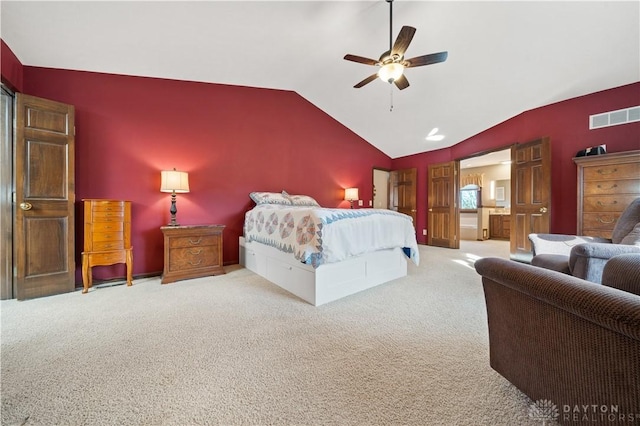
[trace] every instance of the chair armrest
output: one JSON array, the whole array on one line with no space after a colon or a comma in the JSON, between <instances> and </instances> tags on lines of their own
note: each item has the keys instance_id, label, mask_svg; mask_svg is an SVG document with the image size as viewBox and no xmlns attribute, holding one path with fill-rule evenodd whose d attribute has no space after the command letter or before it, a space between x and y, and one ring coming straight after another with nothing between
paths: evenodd
<instances>
[{"instance_id":1,"label":"chair armrest","mask_svg":"<svg viewBox=\"0 0 640 426\"><path fill-rule=\"evenodd\" d=\"M539 234L533 233L528 236L532 244L533 255L546 254L553 254L569 256L572 248L573 247L579 244L590 243L611 243L611 240L605 238L581 236L558 234Z\"/></svg>"},{"instance_id":2,"label":"chair armrest","mask_svg":"<svg viewBox=\"0 0 640 426\"><path fill-rule=\"evenodd\" d=\"M586 257L603 259L607 260L620 254L635 253L640 253L640 246L603 243L582 243L584 244L579 244L573 247L570 252L570 257L582 256Z\"/></svg>"},{"instance_id":3,"label":"chair armrest","mask_svg":"<svg viewBox=\"0 0 640 426\"><path fill-rule=\"evenodd\" d=\"M625 245L617 244L591 243L575 245L571 250L569 258L569 268L573 276L597 283L601 283L603 270L608 260L617 255L631 253L640 253L640 246Z\"/></svg>"},{"instance_id":4,"label":"chair armrest","mask_svg":"<svg viewBox=\"0 0 640 426\"><path fill-rule=\"evenodd\" d=\"M487 279L512 289L539 301L580 317L598 325L640 341L640 297L624 291L588 282L578 278L558 272L499 258L483 258L475 261L475 269L483 278L483 282ZM511 309L507 305L504 309ZM533 319L535 313L531 313Z\"/></svg>"}]
</instances>

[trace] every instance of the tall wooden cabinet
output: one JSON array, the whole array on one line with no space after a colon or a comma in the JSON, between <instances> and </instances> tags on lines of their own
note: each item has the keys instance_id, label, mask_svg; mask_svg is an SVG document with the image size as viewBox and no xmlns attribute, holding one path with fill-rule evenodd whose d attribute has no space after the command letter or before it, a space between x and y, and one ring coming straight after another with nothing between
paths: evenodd
<instances>
[{"instance_id":1,"label":"tall wooden cabinet","mask_svg":"<svg viewBox=\"0 0 640 426\"><path fill-rule=\"evenodd\" d=\"M578 200L577 235L611 238L612 232L616 222L624 210L635 198L640 197L640 150L630 151L593 156L577 157L573 159L577 166Z\"/></svg>"},{"instance_id":2,"label":"tall wooden cabinet","mask_svg":"<svg viewBox=\"0 0 640 426\"><path fill-rule=\"evenodd\" d=\"M132 286L132 263L133 259L131 241L131 202L119 200L89 199L84 199L84 251L82 255L82 261L83 293L87 293L88 289L92 286L92 280L91 267L96 266L112 265L119 263L125 263L127 272L127 285Z\"/></svg>"}]
</instances>

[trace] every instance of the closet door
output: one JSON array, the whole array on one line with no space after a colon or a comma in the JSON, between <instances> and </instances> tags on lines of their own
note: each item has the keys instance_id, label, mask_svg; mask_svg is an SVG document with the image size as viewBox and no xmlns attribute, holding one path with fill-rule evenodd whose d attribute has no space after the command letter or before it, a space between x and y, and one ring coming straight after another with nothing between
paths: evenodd
<instances>
[{"instance_id":1,"label":"closet door","mask_svg":"<svg viewBox=\"0 0 640 426\"><path fill-rule=\"evenodd\" d=\"M511 194L512 199L510 225L510 255L511 259L528 263L532 257L532 247L527 235L531 233L550 233L551 192L551 162L550 139L546 137L523 144L519 144L512 148L511 182Z\"/></svg>"},{"instance_id":2,"label":"closet door","mask_svg":"<svg viewBox=\"0 0 640 426\"><path fill-rule=\"evenodd\" d=\"M15 171L16 181L14 245L14 260L16 267L15 295L19 300L73 291L75 287L74 236L74 107L69 105L25 95L18 94L16 100L16 124Z\"/></svg>"},{"instance_id":3,"label":"closet door","mask_svg":"<svg viewBox=\"0 0 640 426\"><path fill-rule=\"evenodd\" d=\"M459 229L459 209L457 201L458 197L459 185L458 179L459 161L446 162L448 163L433 164L428 167L428 214L427 218L428 226L428 245L449 248L459 249L459 241L457 233Z\"/></svg>"}]
</instances>

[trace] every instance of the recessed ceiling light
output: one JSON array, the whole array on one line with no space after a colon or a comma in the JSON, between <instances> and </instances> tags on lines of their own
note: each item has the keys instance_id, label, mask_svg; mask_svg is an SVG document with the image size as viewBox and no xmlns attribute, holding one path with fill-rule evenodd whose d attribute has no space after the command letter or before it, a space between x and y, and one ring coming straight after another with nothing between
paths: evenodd
<instances>
[{"instance_id":1,"label":"recessed ceiling light","mask_svg":"<svg viewBox=\"0 0 640 426\"><path fill-rule=\"evenodd\" d=\"M437 133L439 129L437 128L433 128L429 133L425 139L429 141L440 141L444 139L444 135L440 134L437 134Z\"/></svg>"}]
</instances>

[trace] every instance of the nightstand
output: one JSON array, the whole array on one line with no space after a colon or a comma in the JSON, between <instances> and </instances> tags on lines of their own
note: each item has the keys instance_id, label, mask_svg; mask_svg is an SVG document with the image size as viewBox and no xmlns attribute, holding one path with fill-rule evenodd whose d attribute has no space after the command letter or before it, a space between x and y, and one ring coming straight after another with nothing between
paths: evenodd
<instances>
[{"instance_id":1,"label":"nightstand","mask_svg":"<svg viewBox=\"0 0 640 426\"><path fill-rule=\"evenodd\" d=\"M225 273L223 267L223 235L224 225L185 225L183 226L165 226L161 227L164 237L164 269L161 284L171 283L175 281Z\"/></svg>"}]
</instances>

